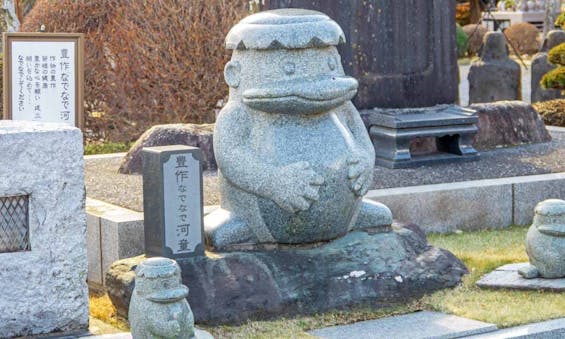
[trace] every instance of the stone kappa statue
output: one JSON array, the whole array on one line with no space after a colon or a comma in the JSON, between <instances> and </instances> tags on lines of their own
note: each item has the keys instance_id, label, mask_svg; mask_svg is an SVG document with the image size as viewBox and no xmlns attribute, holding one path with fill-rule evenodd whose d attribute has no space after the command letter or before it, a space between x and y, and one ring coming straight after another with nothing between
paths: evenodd
<instances>
[{"instance_id":1,"label":"stone kappa statue","mask_svg":"<svg viewBox=\"0 0 565 339\"><path fill-rule=\"evenodd\" d=\"M385 206L362 198L372 185L375 155L370 139L357 110L350 101L357 93L358 84L356 80L345 75L336 46L346 40L338 24L320 12L296 9L283 9L263 12L249 16L233 27L226 37L226 47L233 50L232 58L225 67L225 79L230 88L228 103L219 114L214 133L214 148L219 170L221 208L205 218L205 227L208 243L217 249L236 244L283 243L296 244L326 241L342 236L354 229L388 226L392 221L390 210Z\"/></svg>"},{"instance_id":2,"label":"stone kappa statue","mask_svg":"<svg viewBox=\"0 0 565 339\"><path fill-rule=\"evenodd\" d=\"M550 199L539 203L536 207L533 223L528 232L526 238L526 250L531 264L526 268L519 271L520 274L526 278L565 278L565 201L556 199Z\"/></svg>"},{"instance_id":3,"label":"stone kappa statue","mask_svg":"<svg viewBox=\"0 0 565 339\"><path fill-rule=\"evenodd\" d=\"M188 288L181 284L180 268L174 260L163 258L150 258L140 264L136 270L135 287L131 298L128 317L133 338L142 339L177 338L181 339L198 338L195 334L193 314L187 301Z\"/></svg>"}]
</instances>

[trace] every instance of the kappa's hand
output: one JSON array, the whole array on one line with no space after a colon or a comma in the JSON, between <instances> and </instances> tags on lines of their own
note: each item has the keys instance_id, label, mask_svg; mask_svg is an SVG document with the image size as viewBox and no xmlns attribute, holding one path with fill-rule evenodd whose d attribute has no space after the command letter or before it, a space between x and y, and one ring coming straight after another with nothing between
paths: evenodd
<instances>
[{"instance_id":1,"label":"kappa's hand","mask_svg":"<svg viewBox=\"0 0 565 339\"><path fill-rule=\"evenodd\" d=\"M352 156L347 160L348 168L348 178L350 182L350 188L357 196L361 196L365 195L368 191L372 182L371 174L372 167L368 166L360 157L356 156Z\"/></svg>"},{"instance_id":2,"label":"kappa's hand","mask_svg":"<svg viewBox=\"0 0 565 339\"><path fill-rule=\"evenodd\" d=\"M303 161L290 164L281 169L276 180L277 185L273 190L273 195L271 199L286 211L293 213L300 211L308 210L313 202L319 201L319 192L320 186L324 183L324 179L313 170L308 162Z\"/></svg>"}]
</instances>

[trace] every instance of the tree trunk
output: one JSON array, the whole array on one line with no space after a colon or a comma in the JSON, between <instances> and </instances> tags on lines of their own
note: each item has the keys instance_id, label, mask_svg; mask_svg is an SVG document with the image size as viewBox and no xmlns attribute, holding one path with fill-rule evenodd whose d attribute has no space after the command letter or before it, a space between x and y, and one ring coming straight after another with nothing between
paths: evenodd
<instances>
[{"instance_id":1,"label":"tree trunk","mask_svg":"<svg viewBox=\"0 0 565 339\"><path fill-rule=\"evenodd\" d=\"M4 15L6 26L7 32L15 32L19 31L20 21L17 14L18 0L3 0L2 5L2 10L4 11Z\"/></svg>"},{"instance_id":2,"label":"tree trunk","mask_svg":"<svg viewBox=\"0 0 565 339\"><path fill-rule=\"evenodd\" d=\"M549 31L553 29L555 25L557 8L556 7L560 1L559 2L552 0L545 2L545 13L543 31L543 38L545 39Z\"/></svg>"},{"instance_id":3,"label":"tree trunk","mask_svg":"<svg viewBox=\"0 0 565 339\"><path fill-rule=\"evenodd\" d=\"M477 24L481 20L483 7L480 0L470 0L470 23L473 24Z\"/></svg>"}]
</instances>

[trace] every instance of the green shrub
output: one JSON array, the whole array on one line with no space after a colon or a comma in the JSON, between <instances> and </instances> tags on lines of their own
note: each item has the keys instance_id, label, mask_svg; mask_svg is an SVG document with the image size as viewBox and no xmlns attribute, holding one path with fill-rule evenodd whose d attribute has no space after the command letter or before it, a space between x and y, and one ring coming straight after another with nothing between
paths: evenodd
<instances>
[{"instance_id":1,"label":"green shrub","mask_svg":"<svg viewBox=\"0 0 565 339\"><path fill-rule=\"evenodd\" d=\"M462 57L466 55L468 44L468 39L469 39L467 35L463 29L459 24L456 25L457 43L457 48L459 57Z\"/></svg>"},{"instance_id":2,"label":"green shrub","mask_svg":"<svg viewBox=\"0 0 565 339\"><path fill-rule=\"evenodd\" d=\"M553 63L553 64L565 66L565 43L563 43L551 49L548 55L548 58L549 62Z\"/></svg>"},{"instance_id":3,"label":"green shrub","mask_svg":"<svg viewBox=\"0 0 565 339\"><path fill-rule=\"evenodd\" d=\"M565 29L565 12L562 12L557 18L555 24L555 26L558 26L562 28L563 29Z\"/></svg>"},{"instance_id":4,"label":"green shrub","mask_svg":"<svg viewBox=\"0 0 565 339\"><path fill-rule=\"evenodd\" d=\"M565 90L565 42L553 48L549 51L548 58L549 62L555 64L560 66L544 75L541 81L542 86L547 89L554 89Z\"/></svg>"},{"instance_id":5,"label":"green shrub","mask_svg":"<svg viewBox=\"0 0 565 339\"><path fill-rule=\"evenodd\" d=\"M546 125L565 127L565 99L555 99L557 100L552 100L533 104L534 109L541 115Z\"/></svg>"}]
</instances>

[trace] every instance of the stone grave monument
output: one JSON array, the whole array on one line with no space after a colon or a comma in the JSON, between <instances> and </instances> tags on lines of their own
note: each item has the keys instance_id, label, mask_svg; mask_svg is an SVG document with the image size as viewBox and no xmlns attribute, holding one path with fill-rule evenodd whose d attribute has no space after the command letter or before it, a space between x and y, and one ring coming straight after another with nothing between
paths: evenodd
<instances>
[{"instance_id":1,"label":"stone grave monument","mask_svg":"<svg viewBox=\"0 0 565 339\"><path fill-rule=\"evenodd\" d=\"M565 32L560 30L551 30L548 34L543 44L541 51L533 57L531 64L531 101L532 103L562 98L562 95L560 90L542 88L540 82L544 75L550 71L556 68L556 65L551 64L548 60L548 52L554 47L565 42Z\"/></svg>"},{"instance_id":2,"label":"stone grave monument","mask_svg":"<svg viewBox=\"0 0 565 339\"><path fill-rule=\"evenodd\" d=\"M537 290L565 291L565 201L557 199L550 199L541 202L535 207L533 223L528 231L526 238L526 249L529 259L529 263L524 263L505 265L486 275L477 282L477 286L488 288L530 289Z\"/></svg>"},{"instance_id":3,"label":"stone grave monument","mask_svg":"<svg viewBox=\"0 0 565 339\"><path fill-rule=\"evenodd\" d=\"M469 100L470 104L479 103L484 103L507 100L521 100L521 70L519 64L510 58L505 36L502 32L489 32L484 36L483 45L479 54L479 59L472 62L469 72L468 78L469 82Z\"/></svg>"},{"instance_id":4,"label":"stone grave monument","mask_svg":"<svg viewBox=\"0 0 565 339\"><path fill-rule=\"evenodd\" d=\"M359 79L359 90L354 102L361 113L375 148L377 164L392 168L412 167L433 162L476 160L479 155L470 143L477 130L477 118L472 111L455 105L458 99L458 71L455 35L455 2L450 0L419 1L403 0L390 1L384 0L365 1L361 0L342 1L338 0L266 0L265 7L269 9L295 7L318 10L327 14L343 27L348 41L340 47L345 73Z\"/></svg>"},{"instance_id":5,"label":"stone grave monument","mask_svg":"<svg viewBox=\"0 0 565 339\"><path fill-rule=\"evenodd\" d=\"M88 290L86 282L87 271L84 172L82 135L79 129L67 125L17 121L0 120L0 337L30 336L55 332L86 332L88 328Z\"/></svg>"},{"instance_id":6,"label":"stone grave monument","mask_svg":"<svg viewBox=\"0 0 565 339\"><path fill-rule=\"evenodd\" d=\"M207 250L204 254L178 259L184 282L193 292L187 297L197 321L209 323L236 323L251 318L319 312L367 303L378 304L401 302L437 289L456 285L467 270L452 253L428 245L421 229L415 225L393 225L390 211L385 205L362 199L372 182L374 151L362 120L351 101L357 91L357 80L345 75L336 46L345 40L343 32L335 22L320 12L296 9L259 12L244 19L227 34L226 47L233 50L232 58L225 68L225 79L230 88L229 101L219 115L214 136L214 147L219 168L221 207L204 219ZM144 258L138 257L116 262L110 270L107 280L111 297L122 314L134 284L133 270Z\"/></svg>"}]
</instances>

